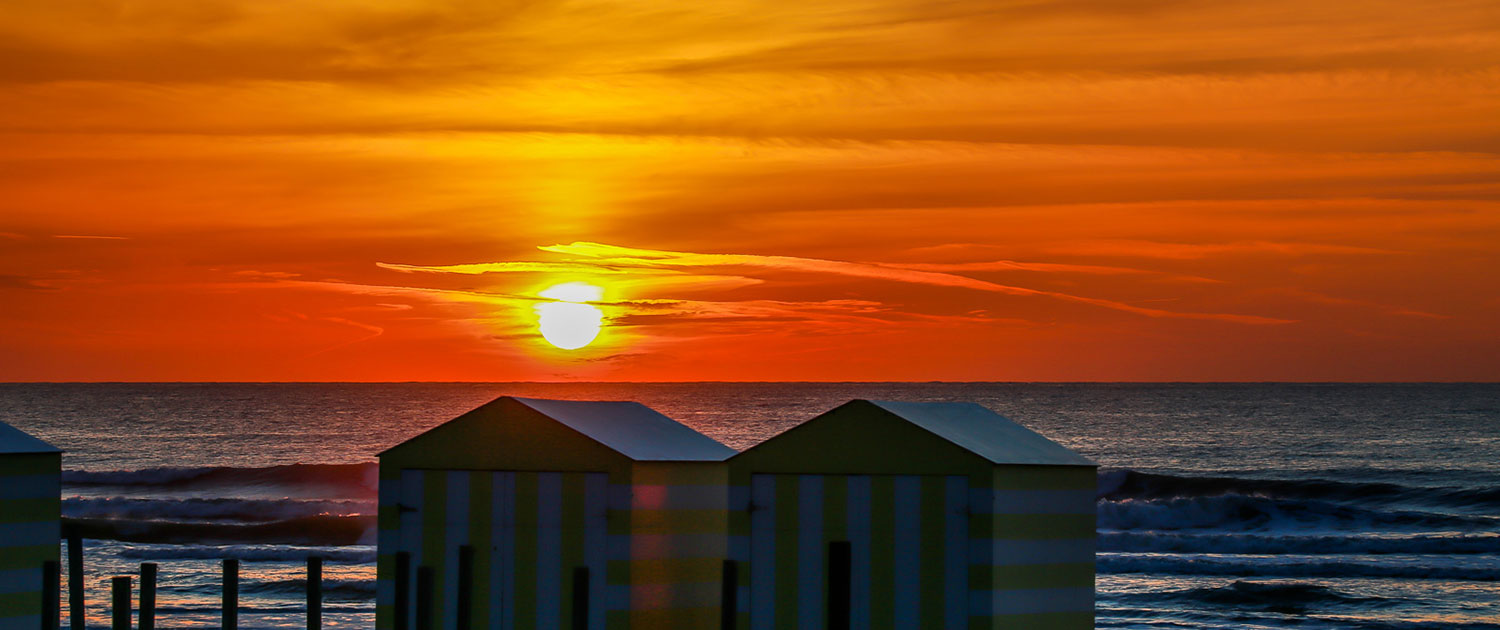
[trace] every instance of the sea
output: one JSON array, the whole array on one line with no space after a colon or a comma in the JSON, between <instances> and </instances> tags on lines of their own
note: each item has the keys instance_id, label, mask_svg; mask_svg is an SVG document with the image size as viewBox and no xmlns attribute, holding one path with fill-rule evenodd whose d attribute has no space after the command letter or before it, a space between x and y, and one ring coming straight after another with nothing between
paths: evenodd
<instances>
[{"instance_id":1,"label":"sea","mask_svg":"<svg viewBox=\"0 0 1500 630\"><path fill-rule=\"evenodd\" d=\"M159 564L159 627L218 626L221 560L240 559L242 628L302 628L305 557L323 556L326 627L373 627L376 487L376 453L498 396L640 401L737 449L748 447L851 399L978 402L1089 457L1099 464L1096 627L1138 629L1500 629L1500 384L1014 384L1010 383L352 384L0 384L0 419L64 448L64 520L83 534L90 624L108 624L108 577L136 574L144 561Z\"/></svg>"}]
</instances>

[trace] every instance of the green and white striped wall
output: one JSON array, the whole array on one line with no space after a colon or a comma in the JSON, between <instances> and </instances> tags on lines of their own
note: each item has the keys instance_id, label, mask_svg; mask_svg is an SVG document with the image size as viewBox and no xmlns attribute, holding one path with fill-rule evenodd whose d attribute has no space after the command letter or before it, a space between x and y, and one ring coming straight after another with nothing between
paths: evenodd
<instances>
[{"instance_id":1,"label":"green and white striped wall","mask_svg":"<svg viewBox=\"0 0 1500 630\"><path fill-rule=\"evenodd\" d=\"M44 453L0 454L0 630L33 630L39 626L42 602L42 562L59 560L60 518L60 453Z\"/></svg>"},{"instance_id":2,"label":"green and white striped wall","mask_svg":"<svg viewBox=\"0 0 1500 630\"><path fill-rule=\"evenodd\" d=\"M748 553L749 575L748 597L740 609L747 612L751 630L794 629L824 629L826 620L828 547L833 541L849 542L851 551L850 628L896 628L967 629L970 617L968 512L969 487L965 476L867 475L752 475L749 501L751 530Z\"/></svg>"},{"instance_id":3,"label":"green and white striped wall","mask_svg":"<svg viewBox=\"0 0 1500 630\"><path fill-rule=\"evenodd\" d=\"M382 481L379 543L384 570L378 570L379 627L394 627L394 552L410 553L412 566L430 566L434 573L434 628L456 630L458 552L464 545L474 547L472 618L477 627L519 630L574 627L571 577L576 566L589 568L588 628L709 628L718 618L722 563L726 555L727 482L724 465L639 464L618 484L605 472L555 472L404 469ZM416 628L415 606L409 606L407 628ZM407 592L416 593L414 572Z\"/></svg>"},{"instance_id":4,"label":"green and white striped wall","mask_svg":"<svg viewBox=\"0 0 1500 630\"><path fill-rule=\"evenodd\" d=\"M992 476L972 482L967 475L751 474L749 487L734 492L735 506L747 515L737 520L735 554L744 569L738 610L743 626L755 630L812 630L826 627L829 543L848 542L851 550L850 627L856 630L1022 628L1092 629L1094 586L1094 495L1092 470L1038 467L997 467Z\"/></svg>"},{"instance_id":5,"label":"green and white striped wall","mask_svg":"<svg viewBox=\"0 0 1500 630\"><path fill-rule=\"evenodd\" d=\"M1096 474L1093 468L1069 466L1000 466L995 468L990 489L976 490L971 504L973 541L977 542L971 570L972 610L977 628L1050 630L1091 629L1094 623L1096 511Z\"/></svg>"}]
</instances>

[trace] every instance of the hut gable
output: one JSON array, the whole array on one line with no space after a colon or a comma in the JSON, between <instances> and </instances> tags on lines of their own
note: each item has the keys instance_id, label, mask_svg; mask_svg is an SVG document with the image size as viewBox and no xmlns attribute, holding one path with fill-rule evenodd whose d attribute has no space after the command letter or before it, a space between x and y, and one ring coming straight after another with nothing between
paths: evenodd
<instances>
[{"instance_id":1,"label":"hut gable","mask_svg":"<svg viewBox=\"0 0 1500 630\"><path fill-rule=\"evenodd\" d=\"M992 466L987 460L869 401L853 400L783 432L742 452L730 462L740 470L761 473L847 474L867 474L884 472L904 474L951 474L957 466L967 474L988 475Z\"/></svg>"},{"instance_id":2,"label":"hut gable","mask_svg":"<svg viewBox=\"0 0 1500 630\"><path fill-rule=\"evenodd\" d=\"M735 454L734 450L665 416L646 406L634 401L572 401L514 398L519 402L636 461L723 461Z\"/></svg>"},{"instance_id":3,"label":"hut gable","mask_svg":"<svg viewBox=\"0 0 1500 630\"><path fill-rule=\"evenodd\" d=\"M636 402L555 401L505 396L481 406L379 454L383 461L401 467L431 468L441 461L441 467L450 469L559 470L599 470L602 461L613 461L622 466L629 461L722 461L734 453L731 449Z\"/></svg>"},{"instance_id":4,"label":"hut gable","mask_svg":"<svg viewBox=\"0 0 1500 630\"><path fill-rule=\"evenodd\" d=\"M0 454L30 454L61 453L59 449L3 422L0 422Z\"/></svg>"},{"instance_id":5,"label":"hut gable","mask_svg":"<svg viewBox=\"0 0 1500 630\"><path fill-rule=\"evenodd\" d=\"M995 464L1022 465L1098 466L1094 462L976 403L958 402L917 403L912 402L872 401L874 405L923 428Z\"/></svg>"},{"instance_id":6,"label":"hut gable","mask_svg":"<svg viewBox=\"0 0 1500 630\"><path fill-rule=\"evenodd\" d=\"M769 439L743 452L733 460L761 472L846 473L899 470L906 474L949 474L962 465L968 474L988 475L993 465L1097 466L1093 462L1042 436L976 403L924 403L853 400Z\"/></svg>"}]
</instances>

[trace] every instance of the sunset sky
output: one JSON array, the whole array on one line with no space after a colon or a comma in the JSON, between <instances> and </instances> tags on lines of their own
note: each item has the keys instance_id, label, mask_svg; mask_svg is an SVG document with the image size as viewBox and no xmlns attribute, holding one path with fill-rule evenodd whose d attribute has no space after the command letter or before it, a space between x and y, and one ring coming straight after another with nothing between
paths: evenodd
<instances>
[{"instance_id":1,"label":"sunset sky","mask_svg":"<svg viewBox=\"0 0 1500 630\"><path fill-rule=\"evenodd\" d=\"M10 0L0 21L0 381L437 380L1185 380L1500 380L1500 4L1493 1L1094 0L365 2ZM588 347L561 351L537 334L541 291L571 281L599 287L604 330Z\"/></svg>"}]
</instances>

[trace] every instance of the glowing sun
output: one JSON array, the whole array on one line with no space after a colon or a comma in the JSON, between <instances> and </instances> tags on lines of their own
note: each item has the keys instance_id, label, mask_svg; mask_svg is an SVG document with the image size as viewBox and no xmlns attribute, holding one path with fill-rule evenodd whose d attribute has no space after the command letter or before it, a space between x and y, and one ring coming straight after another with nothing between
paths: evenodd
<instances>
[{"instance_id":1,"label":"glowing sun","mask_svg":"<svg viewBox=\"0 0 1500 630\"><path fill-rule=\"evenodd\" d=\"M572 282L552 286L537 295L557 301L541 303L535 306L541 335L549 343L561 349L572 350L587 346L597 338L602 327L603 315L602 310L586 302L601 300L604 289L582 282Z\"/></svg>"}]
</instances>

